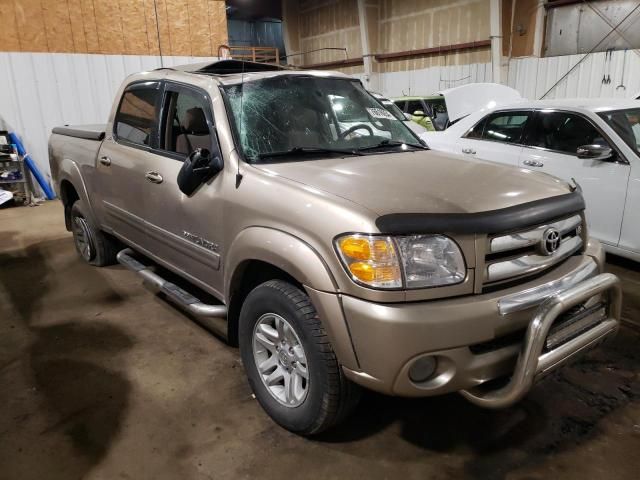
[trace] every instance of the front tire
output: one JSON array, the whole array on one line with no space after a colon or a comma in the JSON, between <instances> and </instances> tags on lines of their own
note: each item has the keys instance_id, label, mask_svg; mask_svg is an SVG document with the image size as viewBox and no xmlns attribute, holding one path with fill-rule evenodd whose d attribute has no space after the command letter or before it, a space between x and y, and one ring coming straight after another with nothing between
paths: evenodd
<instances>
[{"instance_id":1,"label":"front tire","mask_svg":"<svg viewBox=\"0 0 640 480\"><path fill-rule=\"evenodd\" d=\"M118 244L115 239L96 228L88 215L88 208L82 200L78 200L72 205L71 212L71 229L77 253L85 262L95 266L108 266L116 263L116 257L118 250Z\"/></svg>"},{"instance_id":2,"label":"front tire","mask_svg":"<svg viewBox=\"0 0 640 480\"><path fill-rule=\"evenodd\" d=\"M358 387L345 378L315 309L306 294L294 285L281 280L271 280L256 287L246 298L240 314L239 333L240 352L250 385L259 403L274 421L288 430L301 435L317 434L335 425L345 418L356 405L360 392Z\"/></svg>"}]
</instances>

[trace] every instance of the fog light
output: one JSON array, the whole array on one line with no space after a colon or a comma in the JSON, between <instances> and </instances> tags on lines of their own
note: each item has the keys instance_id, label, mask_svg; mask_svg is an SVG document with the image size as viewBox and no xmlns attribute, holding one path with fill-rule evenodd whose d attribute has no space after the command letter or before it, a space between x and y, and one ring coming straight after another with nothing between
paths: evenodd
<instances>
[{"instance_id":1,"label":"fog light","mask_svg":"<svg viewBox=\"0 0 640 480\"><path fill-rule=\"evenodd\" d=\"M409 376L412 381L416 383L424 382L431 378L435 372L437 367L437 361L436 357L430 356L426 356L418 359L413 363L409 370Z\"/></svg>"}]
</instances>

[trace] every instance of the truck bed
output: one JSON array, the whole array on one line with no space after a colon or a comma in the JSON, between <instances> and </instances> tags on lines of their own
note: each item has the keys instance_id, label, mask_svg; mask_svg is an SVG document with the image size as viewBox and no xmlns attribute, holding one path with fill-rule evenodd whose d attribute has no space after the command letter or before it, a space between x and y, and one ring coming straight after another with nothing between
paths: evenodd
<instances>
[{"instance_id":1,"label":"truck bed","mask_svg":"<svg viewBox=\"0 0 640 480\"><path fill-rule=\"evenodd\" d=\"M105 134L106 124L92 124L90 125L80 125L72 126L68 125L53 128L52 133L65 136L79 138L83 139L100 141L104 139Z\"/></svg>"}]
</instances>

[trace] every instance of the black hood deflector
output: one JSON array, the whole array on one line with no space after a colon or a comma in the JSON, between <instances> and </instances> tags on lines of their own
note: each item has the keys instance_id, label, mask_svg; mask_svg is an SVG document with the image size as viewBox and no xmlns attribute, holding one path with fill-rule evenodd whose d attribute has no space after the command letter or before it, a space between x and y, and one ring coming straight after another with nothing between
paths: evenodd
<instances>
[{"instance_id":1,"label":"black hood deflector","mask_svg":"<svg viewBox=\"0 0 640 480\"><path fill-rule=\"evenodd\" d=\"M477 234L492 234L520 230L576 213L585 209L585 203L580 190L570 193L491 211L472 213L433 214L425 213L409 213L389 214L381 216L376 219L376 225L382 234L433 234L438 233Z\"/></svg>"}]
</instances>

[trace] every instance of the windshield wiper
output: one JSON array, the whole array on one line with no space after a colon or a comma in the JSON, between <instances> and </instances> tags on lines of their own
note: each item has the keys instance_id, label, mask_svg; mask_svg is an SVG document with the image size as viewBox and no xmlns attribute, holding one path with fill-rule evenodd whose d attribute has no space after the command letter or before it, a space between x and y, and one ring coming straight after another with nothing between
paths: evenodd
<instances>
[{"instance_id":1,"label":"windshield wiper","mask_svg":"<svg viewBox=\"0 0 640 480\"><path fill-rule=\"evenodd\" d=\"M276 157L293 156L301 154L333 153L337 154L361 156L365 154L353 149L339 149L319 147L292 147L292 149L281 151L261 153L257 155L257 158L262 159Z\"/></svg>"},{"instance_id":2,"label":"windshield wiper","mask_svg":"<svg viewBox=\"0 0 640 480\"><path fill-rule=\"evenodd\" d=\"M402 146L404 145L408 147L416 148L424 150L429 150L429 148L425 145L409 143L396 141L392 141L386 138L377 144L359 148L356 150L361 151L371 150L378 148Z\"/></svg>"}]
</instances>

